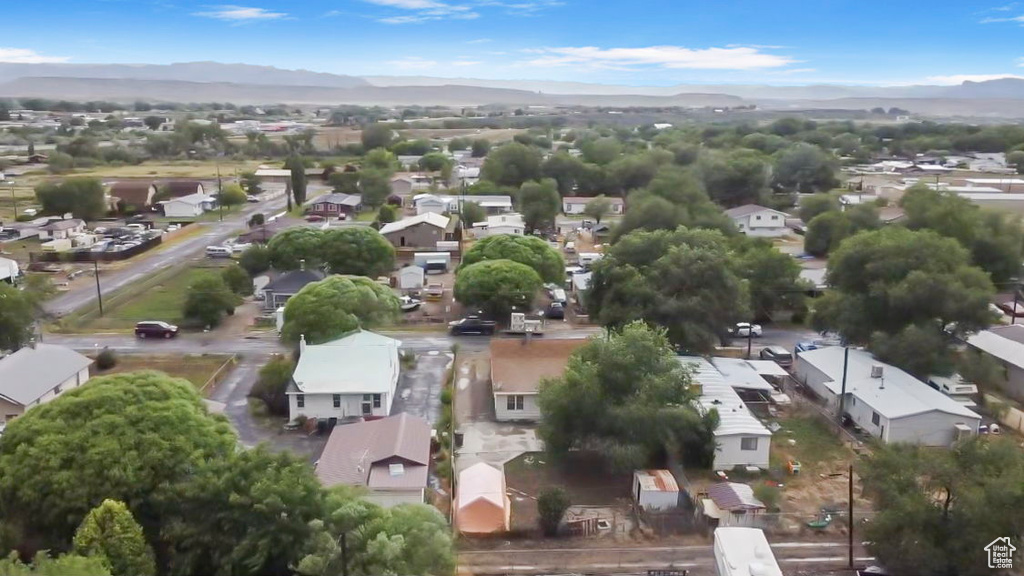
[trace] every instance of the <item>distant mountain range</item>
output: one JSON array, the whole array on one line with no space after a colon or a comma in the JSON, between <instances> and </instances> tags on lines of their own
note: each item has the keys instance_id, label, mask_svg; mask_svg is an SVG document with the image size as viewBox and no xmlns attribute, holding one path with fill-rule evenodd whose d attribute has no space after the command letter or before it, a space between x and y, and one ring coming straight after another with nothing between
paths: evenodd
<instances>
[{"instance_id":1,"label":"distant mountain range","mask_svg":"<svg viewBox=\"0 0 1024 576\"><path fill-rule=\"evenodd\" d=\"M264 104L277 103L330 105L349 104L470 106L488 104L551 106L576 105L596 106L705 107L731 107L753 104L766 109L860 109L897 106L919 114L1024 118L1024 79L1009 78L949 86L926 85L879 87L840 85L775 86L756 85L679 85L667 87L625 86L553 81L387 76L359 77L252 65L209 62L192 62L164 65L84 64L22 64L0 63L0 97L38 97L81 100L90 99L173 101L223 101Z\"/></svg>"}]
</instances>

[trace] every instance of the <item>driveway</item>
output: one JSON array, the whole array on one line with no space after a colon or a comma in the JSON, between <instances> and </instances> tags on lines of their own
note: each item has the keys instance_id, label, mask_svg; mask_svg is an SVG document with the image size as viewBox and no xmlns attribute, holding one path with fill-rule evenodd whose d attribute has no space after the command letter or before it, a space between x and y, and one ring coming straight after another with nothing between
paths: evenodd
<instances>
[{"instance_id":1,"label":"driveway","mask_svg":"<svg viewBox=\"0 0 1024 576\"><path fill-rule=\"evenodd\" d=\"M417 353L415 367L402 370L391 411L392 415L406 413L424 418L433 426L439 421L441 410L440 396L446 371L454 356L444 348L437 350L433 350Z\"/></svg>"}]
</instances>

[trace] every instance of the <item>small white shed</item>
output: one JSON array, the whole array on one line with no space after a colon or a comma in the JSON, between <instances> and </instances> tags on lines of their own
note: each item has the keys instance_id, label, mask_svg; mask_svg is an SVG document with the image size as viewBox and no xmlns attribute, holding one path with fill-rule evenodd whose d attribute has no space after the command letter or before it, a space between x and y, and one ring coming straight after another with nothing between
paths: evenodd
<instances>
[{"instance_id":1,"label":"small white shed","mask_svg":"<svg viewBox=\"0 0 1024 576\"><path fill-rule=\"evenodd\" d=\"M399 289L404 291L409 290L418 290L423 288L424 284L424 277L425 273L424 268L414 265L401 268L398 273L398 281Z\"/></svg>"},{"instance_id":2,"label":"small white shed","mask_svg":"<svg viewBox=\"0 0 1024 576\"><path fill-rule=\"evenodd\" d=\"M677 507L679 499L679 488L675 478L669 470L639 470L634 472L633 489L633 495L638 505L647 510L669 510Z\"/></svg>"},{"instance_id":3,"label":"small white shed","mask_svg":"<svg viewBox=\"0 0 1024 576\"><path fill-rule=\"evenodd\" d=\"M414 254L413 262L415 266L422 267L427 273L432 272L443 273L448 271L451 265L451 253L447 252L418 252Z\"/></svg>"}]
</instances>

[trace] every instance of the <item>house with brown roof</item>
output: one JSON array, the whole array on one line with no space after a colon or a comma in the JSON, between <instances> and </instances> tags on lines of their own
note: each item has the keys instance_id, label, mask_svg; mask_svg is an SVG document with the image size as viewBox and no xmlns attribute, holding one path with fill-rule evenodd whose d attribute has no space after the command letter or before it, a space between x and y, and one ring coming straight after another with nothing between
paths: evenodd
<instances>
[{"instance_id":1,"label":"house with brown roof","mask_svg":"<svg viewBox=\"0 0 1024 576\"><path fill-rule=\"evenodd\" d=\"M732 482L723 482L708 486L705 492L698 495L701 511L713 522L717 522L717 527L737 526L760 527L767 507L754 495L752 487L747 484Z\"/></svg>"},{"instance_id":2,"label":"house with brown roof","mask_svg":"<svg viewBox=\"0 0 1024 576\"><path fill-rule=\"evenodd\" d=\"M512 339L493 339L490 344L492 388L497 421L538 421L541 417L538 401L540 382L545 379L561 377L573 352L589 341L584 339L545 339L524 340Z\"/></svg>"},{"instance_id":3,"label":"house with brown roof","mask_svg":"<svg viewBox=\"0 0 1024 576\"><path fill-rule=\"evenodd\" d=\"M141 211L151 206L158 191L156 186L152 182L140 181L126 181L122 182L117 182L111 185L109 194L114 201L125 211Z\"/></svg>"},{"instance_id":4,"label":"house with brown roof","mask_svg":"<svg viewBox=\"0 0 1024 576\"><path fill-rule=\"evenodd\" d=\"M386 507L409 503L423 503L425 490L427 486L430 455L431 427L425 419L403 413L394 416L334 427L316 467L316 475L325 487L340 485L360 486L368 490L367 500Z\"/></svg>"}]
</instances>

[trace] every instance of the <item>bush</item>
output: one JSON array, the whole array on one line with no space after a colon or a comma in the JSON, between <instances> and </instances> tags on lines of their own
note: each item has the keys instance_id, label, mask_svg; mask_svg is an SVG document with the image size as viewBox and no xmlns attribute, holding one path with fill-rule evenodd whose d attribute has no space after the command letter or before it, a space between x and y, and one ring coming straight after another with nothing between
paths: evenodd
<instances>
[{"instance_id":1,"label":"bush","mask_svg":"<svg viewBox=\"0 0 1024 576\"><path fill-rule=\"evenodd\" d=\"M444 405L450 405L452 402L452 392L451 388L443 388L440 394L440 402Z\"/></svg>"},{"instance_id":2,"label":"bush","mask_svg":"<svg viewBox=\"0 0 1024 576\"><path fill-rule=\"evenodd\" d=\"M781 492L778 486L762 483L754 486L753 491L755 497L765 505L769 512L778 512L778 504L781 497Z\"/></svg>"},{"instance_id":3,"label":"bush","mask_svg":"<svg viewBox=\"0 0 1024 576\"><path fill-rule=\"evenodd\" d=\"M265 272L270 268L270 251L266 246L260 245L254 245L244 251L239 258L239 265L252 276Z\"/></svg>"},{"instance_id":4,"label":"bush","mask_svg":"<svg viewBox=\"0 0 1024 576\"><path fill-rule=\"evenodd\" d=\"M247 271L239 265L232 265L222 270L221 276L225 283L231 291L240 296L248 296L253 294L254 290L252 279Z\"/></svg>"},{"instance_id":5,"label":"bush","mask_svg":"<svg viewBox=\"0 0 1024 576\"><path fill-rule=\"evenodd\" d=\"M570 504L569 497L562 488L556 487L545 489L540 495L537 502L540 527L545 536L550 537L557 536L559 526L563 516Z\"/></svg>"},{"instance_id":6,"label":"bush","mask_svg":"<svg viewBox=\"0 0 1024 576\"><path fill-rule=\"evenodd\" d=\"M98 370L103 371L111 369L115 367L117 363L117 357L114 351L106 347L96 356L95 363Z\"/></svg>"},{"instance_id":7,"label":"bush","mask_svg":"<svg viewBox=\"0 0 1024 576\"><path fill-rule=\"evenodd\" d=\"M288 399L285 393L295 366L294 362L286 356L276 356L260 369L258 380L250 391L249 396L263 401L271 415L285 416L289 413Z\"/></svg>"}]
</instances>

